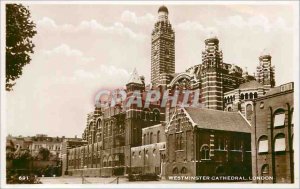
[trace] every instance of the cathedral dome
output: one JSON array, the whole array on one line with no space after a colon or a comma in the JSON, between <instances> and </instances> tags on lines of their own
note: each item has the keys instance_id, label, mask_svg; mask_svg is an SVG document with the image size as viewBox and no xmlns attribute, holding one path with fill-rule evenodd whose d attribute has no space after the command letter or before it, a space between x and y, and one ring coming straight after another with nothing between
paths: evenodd
<instances>
[{"instance_id":1,"label":"cathedral dome","mask_svg":"<svg viewBox=\"0 0 300 189\"><path fill-rule=\"evenodd\" d=\"M163 5L164 6L159 7L158 12L164 12L168 13L168 11L167 7Z\"/></svg>"},{"instance_id":2,"label":"cathedral dome","mask_svg":"<svg viewBox=\"0 0 300 189\"><path fill-rule=\"evenodd\" d=\"M216 36L212 36L214 37L207 38L205 41L206 44L210 43L219 44L219 41L217 37Z\"/></svg>"}]
</instances>

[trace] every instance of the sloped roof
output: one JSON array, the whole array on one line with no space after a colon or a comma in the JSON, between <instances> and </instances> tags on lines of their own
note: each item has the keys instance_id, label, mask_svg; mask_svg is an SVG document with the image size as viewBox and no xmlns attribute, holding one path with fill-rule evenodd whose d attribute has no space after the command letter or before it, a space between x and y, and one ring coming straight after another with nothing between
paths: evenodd
<instances>
[{"instance_id":1,"label":"sloped roof","mask_svg":"<svg viewBox=\"0 0 300 189\"><path fill-rule=\"evenodd\" d=\"M240 84L239 89L255 88L259 88L263 87L263 85L255 80L253 80L248 82Z\"/></svg>"},{"instance_id":2,"label":"sloped roof","mask_svg":"<svg viewBox=\"0 0 300 189\"><path fill-rule=\"evenodd\" d=\"M242 116L239 112L228 112L217 110L213 110L204 108L200 108L186 107L185 109L186 111L194 122L196 123L198 128L217 130L229 131L236 132L250 133L251 131L250 125L248 123Z\"/></svg>"},{"instance_id":3,"label":"sloped roof","mask_svg":"<svg viewBox=\"0 0 300 189\"><path fill-rule=\"evenodd\" d=\"M143 84L140 78L140 76L139 76L137 71L136 68L135 68L132 73L128 82L127 81L128 84L131 83Z\"/></svg>"}]
</instances>

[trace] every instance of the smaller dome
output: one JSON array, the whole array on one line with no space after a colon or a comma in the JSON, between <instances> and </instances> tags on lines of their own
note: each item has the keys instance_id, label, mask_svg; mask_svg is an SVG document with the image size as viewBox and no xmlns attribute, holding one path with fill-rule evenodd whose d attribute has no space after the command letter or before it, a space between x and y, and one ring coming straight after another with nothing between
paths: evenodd
<instances>
[{"instance_id":1,"label":"smaller dome","mask_svg":"<svg viewBox=\"0 0 300 189\"><path fill-rule=\"evenodd\" d=\"M158 12L164 12L168 13L168 11L167 7L163 5L164 6L159 7Z\"/></svg>"}]
</instances>

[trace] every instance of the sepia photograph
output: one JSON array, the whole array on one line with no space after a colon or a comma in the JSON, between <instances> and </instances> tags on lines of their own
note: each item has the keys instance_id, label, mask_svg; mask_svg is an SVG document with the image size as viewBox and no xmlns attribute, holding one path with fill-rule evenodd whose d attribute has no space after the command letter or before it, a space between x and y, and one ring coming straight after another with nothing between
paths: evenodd
<instances>
[{"instance_id":1,"label":"sepia photograph","mask_svg":"<svg viewBox=\"0 0 300 189\"><path fill-rule=\"evenodd\" d=\"M1 166L1 188L167 188L299 188L299 60L299 1L8 1L1 1Z\"/></svg>"}]
</instances>

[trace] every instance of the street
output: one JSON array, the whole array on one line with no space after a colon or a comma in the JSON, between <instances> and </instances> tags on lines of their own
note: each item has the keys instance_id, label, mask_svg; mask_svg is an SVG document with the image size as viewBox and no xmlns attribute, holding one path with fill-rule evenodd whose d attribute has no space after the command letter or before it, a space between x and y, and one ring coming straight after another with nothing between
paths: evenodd
<instances>
[{"instance_id":1,"label":"street","mask_svg":"<svg viewBox=\"0 0 300 189\"><path fill-rule=\"evenodd\" d=\"M40 178L42 184L82 184L82 178L80 177L75 177L66 176L62 177L46 177ZM123 177L119 177L118 182L120 184L168 184L197 184L195 183L196 182L176 181L172 181L163 179L159 181L141 181L129 182L127 178ZM84 180L84 184L117 184L117 180L116 177L103 178L101 177L85 177ZM249 181L247 182L231 182L227 184L242 184L240 183L249 184L253 183ZM202 184L200 183L196 183L198 184Z\"/></svg>"}]
</instances>

